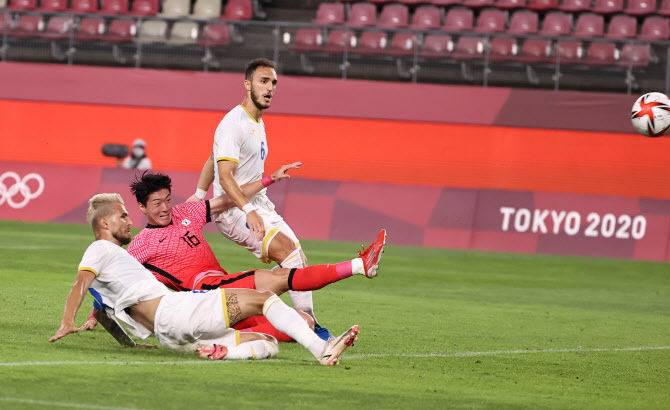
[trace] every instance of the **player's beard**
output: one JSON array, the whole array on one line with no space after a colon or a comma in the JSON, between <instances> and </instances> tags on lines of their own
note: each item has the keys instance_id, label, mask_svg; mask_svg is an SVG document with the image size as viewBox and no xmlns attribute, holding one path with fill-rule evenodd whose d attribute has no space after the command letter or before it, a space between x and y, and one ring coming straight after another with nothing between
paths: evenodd
<instances>
[{"instance_id":1,"label":"player's beard","mask_svg":"<svg viewBox=\"0 0 670 410\"><path fill-rule=\"evenodd\" d=\"M123 246L129 244L131 241L131 236L129 232L128 233L120 231L121 232L116 232L112 233L113 237Z\"/></svg>"},{"instance_id":2,"label":"player's beard","mask_svg":"<svg viewBox=\"0 0 670 410\"><path fill-rule=\"evenodd\" d=\"M264 110L270 107L269 103L265 105L261 101L259 97L256 93L254 88L252 84L250 93L251 95L251 99L255 106L260 110Z\"/></svg>"}]
</instances>

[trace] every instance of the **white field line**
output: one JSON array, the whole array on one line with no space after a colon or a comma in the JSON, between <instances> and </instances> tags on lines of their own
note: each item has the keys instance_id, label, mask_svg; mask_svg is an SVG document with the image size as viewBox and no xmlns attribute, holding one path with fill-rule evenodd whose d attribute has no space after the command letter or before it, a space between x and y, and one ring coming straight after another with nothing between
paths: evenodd
<instances>
[{"instance_id":1,"label":"white field line","mask_svg":"<svg viewBox=\"0 0 670 410\"><path fill-rule=\"evenodd\" d=\"M75 403L57 402L26 399L6 397L0 397L0 402L14 403L21 404L34 404L38 405L55 407L76 408L88 409L103 410L129 410L133 408L117 407L102 406L96 405L91 405L79 403Z\"/></svg>"},{"instance_id":2,"label":"white field line","mask_svg":"<svg viewBox=\"0 0 670 410\"><path fill-rule=\"evenodd\" d=\"M587 348L528 350L512 350L469 352L437 353L415 354L355 354L342 356L344 360L374 358L388 358L392 357L401 358L436 358L490 356L532 354L570 353L589 352L621 352L640 351L663 350L670 350L670 346L652 346L650 347L606 348ZM251 363L256 361L244 360L217 361L195 360L186 360L184 361L163 361L159 362L139 361L132 362L82 361L27 362L0 363L0 367L48 366L69 365L172 365L182 365L228 363ZM286 362L289 360L277 359L266 359L262 362Z\"/></svg>"}]
</instances>

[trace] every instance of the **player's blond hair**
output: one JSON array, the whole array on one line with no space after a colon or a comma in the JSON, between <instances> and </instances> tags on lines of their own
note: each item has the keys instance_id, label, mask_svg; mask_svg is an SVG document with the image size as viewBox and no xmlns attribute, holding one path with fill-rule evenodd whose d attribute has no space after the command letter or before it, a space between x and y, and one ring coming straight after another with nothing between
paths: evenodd
<instances>
[{"instance_id":1,"label":"player's blond hair","mask_svg":"<svg viewBox=\"0 0 670 410\"><path fill-rule=\"evenodd\" d=\"M120 195L116 193L102 193L95 195L89 199L89 207L86 216L87 222L95 229L100 219L109 215L113 212L113 204L118 203L124 205L124 201Z\"/></svg>"}]
</instances>

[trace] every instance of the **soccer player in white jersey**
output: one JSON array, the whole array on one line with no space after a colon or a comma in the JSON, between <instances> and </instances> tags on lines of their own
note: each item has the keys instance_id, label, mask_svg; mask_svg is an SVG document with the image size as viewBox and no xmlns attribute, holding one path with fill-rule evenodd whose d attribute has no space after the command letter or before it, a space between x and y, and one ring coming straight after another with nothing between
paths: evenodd
<instances>
[{"instance_id":1,"label":"soccer player in white jersey","mask_svg":"<svg viewBox=\"0 0 670 410\"><path fill-rule=\"evenodd\" d=\"M265 263L275 262L283 268L302 268L307 266L307 260L296 235L275 209L264 190L248 198L243 193L240 186L262 178L266 186L273 182L269 176L263 177L264 165L269 151L262 114L269 107L276 91L277 77L272 61L262 58L253 60L247 65L244 84L246 92L243 102L226 114L216 129L212 154L203 168L196 193L190 200L201 200L214 181L214 197L227 193L236 206L214 217L218 230L229 239L249 250ZM315 317L311 292L288 291L294 307L310 315L316 323L315 331L324 339L331 337L326 328L320 327ZM273 241L278 237L286 236L289 240Z\"/></svg>"},{"instance_id":2,"label":"soccer player in white jersey","mask_svg":"<svg viewBox=\"0 0 670 410\"><path fill-rule=\"evenodd\" d=\"M127 329L135 336L145 338L153 334L164 347L177 351L192 352L201 357L219 359L267 358L278 354L278 344L271 336L255 333L238 333L229 328L234 323L249 316L262 314L279 330L289 335L313 354L322 365L338 365L340 354L355 341L359 327L355 325L333 341L325 341L317 336L295 310L287 306L272 292L247 289L217 289L208 291L172 292L120 246L129 244L131 221L119 194L98 194L90 199L87 220L91 223L96 240L87 249L79 266L77 277L67 298L60 328L49 341L53 342L79 330L74 324L75 317L88 289L104 305L109 307L115 318L125 324ZM105 328L110 330L110 324L116 324L116 329L121 329L115 321L109 320ZM118 339L114 331L110 331Z\"/></svg>"}]
</instances>

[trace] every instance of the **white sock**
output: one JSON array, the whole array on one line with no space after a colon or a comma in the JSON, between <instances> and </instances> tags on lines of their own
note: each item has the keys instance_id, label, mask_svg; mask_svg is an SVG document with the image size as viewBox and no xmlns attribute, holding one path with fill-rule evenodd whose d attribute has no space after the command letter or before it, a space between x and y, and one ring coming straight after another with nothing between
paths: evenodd
<instances>
[{"instance_id":1,"label":"white sock","mask_svg":"<svg viewBox=\"0 0 670 410\"><path fill-rule=\"evenodd\" d=\"M313 304L312 291L295 291L289 290L288 293L295 308L306 313L314 319L317 324L318 322L315 317ZM296 249L287 256L281 263L282 268L292 269L295 268L302 268L304 267L300 253L300 249Z\"/></svg>"},{"instance_id":2,"label":"white sock","mask_svg":"<svg viewBox=\"0 0 670 410\"><path fill-rule=\"evenodd\" d=\"M358 274L361 275L365 275L365 271L363 261L361 258L356 258L352 260L351 261L352 265L351 267L353 276L354 275Z\"/></svg>"},{"instance_id":3,"label":"white sock","mask_svg":"<svg viewBox=\"0 0 670 410\"><path fill-rule=\"evenodd\" d=\"M326 346L326 342L318 337L296 311L288 306L277 296L273 295L265 301L263 308L263 314L276 329L290 336L300 344L307 349L317 358L319 358Z\"/></svg>"},{"instance_id":4,"label":"white sock","mask_svg":"<svg viewBox=\"0 0 670 410\"><path fill-rule=\"evenodd\" d=\"M263 340L252 340L254 341L245 342L233 347L228 347L228 352L224 359L248 359L252 358L257 359L264 359L270 357L274 357L278 352L278 346L274 343Z\"/></svg>"}]
</instances>

